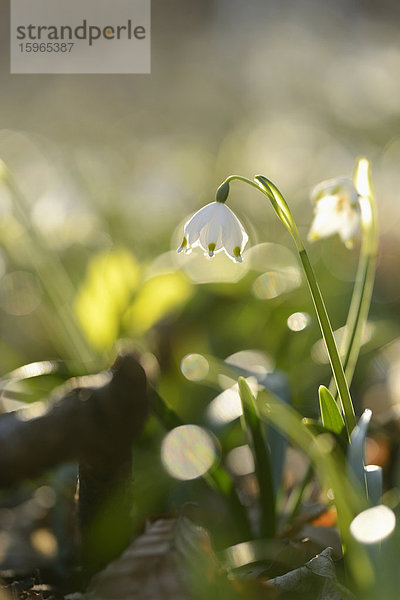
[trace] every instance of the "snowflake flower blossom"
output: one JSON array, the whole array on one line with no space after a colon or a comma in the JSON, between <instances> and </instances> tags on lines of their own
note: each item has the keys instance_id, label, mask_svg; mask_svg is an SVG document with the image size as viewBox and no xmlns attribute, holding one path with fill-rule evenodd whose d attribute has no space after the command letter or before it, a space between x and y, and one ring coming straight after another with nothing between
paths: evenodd
<instances>
[{"instance_id":1,"label":"snowflake flower blossom","mask_svg":"<svg viewBox=\"0 0 400 600\"><path fill-rule=\"evenodd\" d=\"M187 221L184 227L184 238L178 252L190 252L193 247L200 246L208 257L213 257L217 252L225 251L228 257L237 262L242 262L242 257L241 255L248 240L248 236L239 220L230 208L220 201L214 201L201 208Z\"/></svg>"},{"instance_id":2,"label":"snowflake flower blossom","mask_svg":"<svg viewBox=\"0 0 400 600\"><path fill-rule=\"evenodd\" d=\"M317 185L313 190L311 196L312 201L315 202L314 217L308 236L310 241L330 236L337 233L348 248L352 246L354 238L360 228L361 222L361 214L359 202L359 195L351 179L343 177L325 181Z\"/></svg>"}]
</instances>

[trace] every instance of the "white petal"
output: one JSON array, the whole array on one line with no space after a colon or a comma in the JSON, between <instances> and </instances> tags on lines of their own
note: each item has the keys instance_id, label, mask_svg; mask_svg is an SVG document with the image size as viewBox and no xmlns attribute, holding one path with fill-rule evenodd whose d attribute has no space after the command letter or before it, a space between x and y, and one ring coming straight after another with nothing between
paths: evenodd
<instances>
[{"instance_id":1,"label":"white petal","mask_svg":"<svg viewBox=\"0 0 400 600\"><path fill-rule=\"evenodd\" d=\"M358 200L358 195L350 179L351 188L349 194L341 191L335 195L323 196L317 202L315 210L315 216L309 233L308 240L314 240L323 237L327 237L335 233L339 234L343 242L347 243L352 240L360 226L360 208Z\"/></svg>"},{"instance_id":2,"label":"white petal","mask_svg":"<svg viewBox=\"0 0 400 600\"><path fill-rule=\"evenodd\" d=\"M320 199L317 204L315 210L316 213L320 212L327 213L333 213L338 211L339 199L337 195L326 195Z\"/></svg>"},{"instance_id":3,"label":"white petal","mask_svg":"<svg viewBox=\"0 0 400 600\"><path fill-rule=\"evenodd\" d=\"M184 236L186 237L189 246L199 245L195 243L198 242L201 230L211 219L219 203L215 202L212 202L203 207L194 214L186 223L184 227Z\"/></svg>"},{"instance_id":4,"label":"white petal","mask_svg":"<svg viewBox=\"0 0 400 600\"><path fill-rule=\"evenodd\" d=\"M239 220L233 212L225 205L225 217L222 232L222 244L227 255L235 261L239 261L239 256L234 252L236 248L240 248L240 253L242 252L248 240L248 236L244 228Z\"/></svg>"},{"instance_id":5,"label":"white petal","mask_svg":"<svg viewBox=\"0 0 400 600\"><path fill-rule=\"evenodd\" d=\"M335 196L326 196L320 199L316 206L315 214L308 237L309 240L314 240L323 237L327 237L338 232L342 224L342 219L341 212L337 211L338 203L338 198Z\"/></svg>"},{"instance_id":6,"label":"white petal","mask_svg":"<svg viewBox=\"0 0 400 600\"><path fill-rule=\"evenodd\" d=\"M350 209L343 214L341 227L338 232L343 242L347 242L353 239L360 227L361 222L360 213L356 210Z\"/></svg>"},{"instance_id":7,"label":"white petal","mask_svg":"<svg viewBox=\"0 0 400 600\"><path fill-rule=\"evenodd\" d=\"M317 213L314 218L307 238L311 241L330 236L338 232L338 224L336 220L327 218L327 216L322 213Z\"/></svg>"},{"instance_id":8,"label":"white petal","mask_svg":"<svg viewBox=\"0 0 400 600\"><path fill-rule=\"evenodd\" d=\"M351 178L347 177L339 177L333 179L327 180L320 183L314 187L311 193L311 200L314 202L318 202L325 196L345 195L352 204L357 200L358 194L353 182Z\"/></svg>"},{"instance_id":9,"label":"white petal","mask_svg":"<svg viewBox=\"0 0 400 600\"><path fill-rule=\"evenodd\" d=\"M221 250L223 245L222 238L222 233L225 216L225 211L222 209L227 208L221 203L216 203L217 205L214 210L210 220L202 229L200 233L199 242L200 245L205 252L209 252L209 244L215 244L214 252Z\"/></svg>"},{"instance_id":10,"label":"white petal","mask_svg":"<svg viewBox=\"0 0 400 600\"><path fill-rule=\"evenodd\" d=\"M184 227L184 236L187 241L187 249L199 246L210 256L225 249L228 256L237 262L241 262L241 258L240 254L243 250L248 240L248 237L242 225L236 215L223 203L213 201L195 213L187 222Z\"/></svg>"}]
</instances>

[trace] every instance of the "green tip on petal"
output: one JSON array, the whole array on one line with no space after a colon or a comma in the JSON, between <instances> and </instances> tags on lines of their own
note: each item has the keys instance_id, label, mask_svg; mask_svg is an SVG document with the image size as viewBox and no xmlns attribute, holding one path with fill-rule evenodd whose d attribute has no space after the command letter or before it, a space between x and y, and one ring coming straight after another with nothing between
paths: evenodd
<instances>
[{"instance_id":1,"label":"green tip on petal","mask_svg":"<svg viewBox=\"0 0 400 600\"><path fill-rule=\"evenodd\" d=\"M224 204L228 197L229 193L229 182L225 182L221 184L217 190L216 195L216 201Z\"/></svg>"},{"instance_id":2,"label":"green tip on petal","mask_svg":"<svg viewBox=\"0 0 400 600\"><path fill-rule=\"evenodd\" d=\"M236 246L233 251L233 253L235 257L236 262L242 262L241 250L239 246Z\"/></svg>"},{"instance_id":3,"label":"green tip on petal","mask_svg":"<svg viewBox=\"0 0 400 600\"><path fill-rule=\"evenodd\" d=\"M208 250L209 250L208 254L211 258L212 257L214 256L214 252L216 247L216 244L214 243L210 243L208 246Z\"/></svg>"},{"instance_id":4,"label":"green tip on petal","mask_svg":"<svg viewBox=\"0 0 400 600\"><path fill-rule=\"evenodd\" d=\"M178 253L182 252L185 248L187 245L187 239L188 238L184 237L181 245L177 250Z\"/></svg>"}]
</instances>

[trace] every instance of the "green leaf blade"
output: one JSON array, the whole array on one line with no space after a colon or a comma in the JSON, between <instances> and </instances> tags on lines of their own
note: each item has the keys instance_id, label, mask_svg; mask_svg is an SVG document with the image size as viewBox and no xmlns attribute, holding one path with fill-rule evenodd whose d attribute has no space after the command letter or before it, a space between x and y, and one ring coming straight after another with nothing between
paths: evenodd
<instances>
[{"instance_id":1,"label":"green leaf blade","mask_svg":"<svg viewBox=\"0 0 400 600\"><path fill-rule=\"evenodd\" d=\"M325 386L321 385L318 390L321 415L323 426L334 433L340 435L344 429L345 425L344 421L337 404L332 395Z\"/></svg>"},{"instance_id":2,"label":"green leaf blade","mask_svg":"<svg viewBox=\"0 0 400 600\"><path fill-rule=\"evenodd\" d=\"M255 466L255 471L259 487L261 512L259 531L260 537L273 538L276 531L275 496L270 456L264 435L263 427L258 412L256 401L245 378L239 376L238 383L240 396L242 404L244 426L253 455Z\"/></svg>"}]
</instances>

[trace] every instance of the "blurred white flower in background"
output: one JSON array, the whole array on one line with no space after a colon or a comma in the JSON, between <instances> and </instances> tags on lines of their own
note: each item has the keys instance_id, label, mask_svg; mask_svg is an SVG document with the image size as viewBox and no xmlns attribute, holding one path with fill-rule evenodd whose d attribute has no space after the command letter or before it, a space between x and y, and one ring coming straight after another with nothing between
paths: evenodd
<instances>
[{"instance_id":1,"label":"blurred white flower in background","mask_svg":"<svg viewBox=\"0 0 400 600\"><path fill-rule=\"evenodd\" d=\"M352 247L354 238L360 228L361 220L361 213L359 201L359 195L353 183L352 179L343 177L329 180L322 182L315 187L311 194L311 199L315 203L314 218L308 236L309 242L322 238L330 236L337 233L340 237L347 247Z\"/></svg>"},{"instance_id":2,"label":"blurred white flower in background","mask_svg":"<svg viewBox=\"0 0 400 600\"><path fill-rule=\"evenodd\" d=\"M186 223L184 227L184 238L178 252L185 251L186 253L190 252L193 247L200 246L208 256L212 257L217 253L224 250L228 257L237 262L242 262L242 252L248 240L248 236L239 220L229 207L221 202L215 201L204 206L191 217Z\"/></svg>"}]
</instances>

